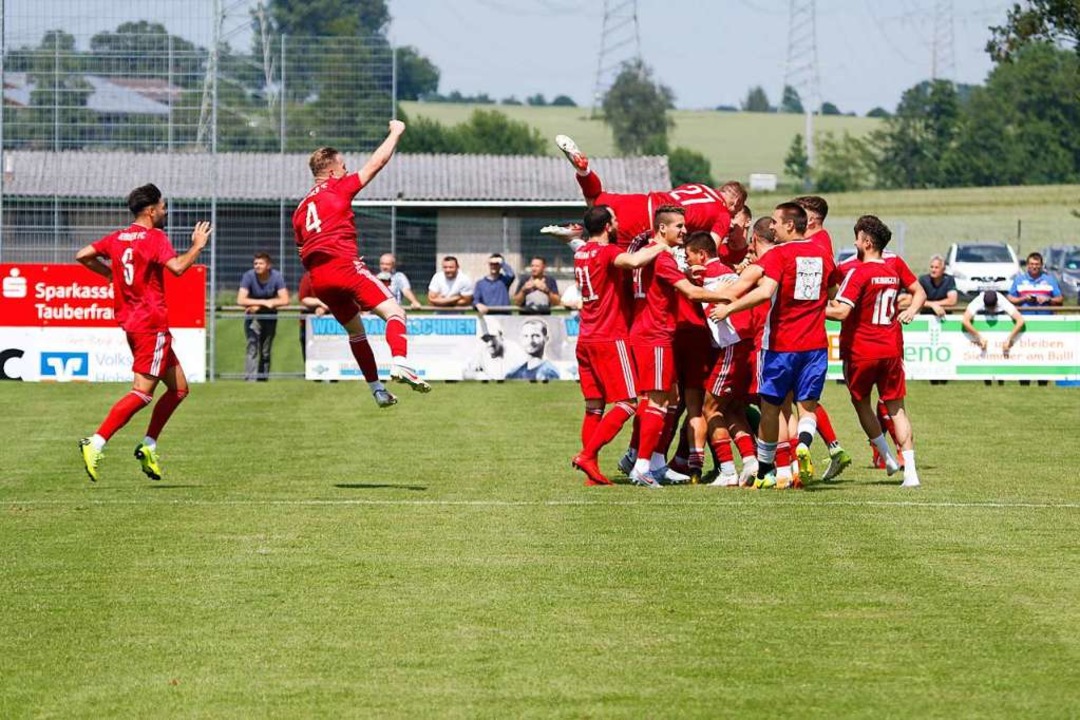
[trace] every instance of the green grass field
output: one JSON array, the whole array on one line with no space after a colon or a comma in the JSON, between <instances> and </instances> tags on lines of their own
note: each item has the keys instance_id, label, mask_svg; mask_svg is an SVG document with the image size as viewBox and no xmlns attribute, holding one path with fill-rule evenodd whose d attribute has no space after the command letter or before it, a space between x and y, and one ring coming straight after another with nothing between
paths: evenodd
<instances>
[{"instance_id":1,"label":"green grass field","mask_svg":"<svg viewBox=\"0 0 1080 720\"><path fill-rule=\"evenodd\" d=\"M430 396L407 395L393 410L378 411L360 384L280 381L257 385L229 382L198 386L160 440L166 479L146 481L130 454L149 417L145 412L112 441L97 485L85 480L74 441L92 430L124 386L5 384L0 399L7 434L0 450L3 562L0 577L0 713L2 717L878 717L1074 717L1080 700L1075 678L1080 655L1080 497L1075 429L1080 394L1061 388L912 383L910 400L924 488L908 493L866 466L868 455L841 387L829 384L826 397L842 439L858 459L839 484L789 492L671 488L585 488L566 462L576 448L581 399L575 384L438 385ZM619 451L612 447L601 461L610 470Z\"/></svg>"},{"instance_id":2,"label":"green grass field","mask_svg":"<svg viewBox=\"0 0 1080 720\"><path fill-rule=\"evenodd\" d=\"M670 147L685 147L702 153L709 159L715 180L738 179L745 182L751 172L783 173L784 158L795 135L805 133L805 120L801 115L765 113L740 113L699 110L675 110L668 113L675 123L669 138ZM514 120L523 121L539 130L544 137L552 141L549 150L552 155L559 155L552 138L557 134L569 134L585 152L597 158L616 154L611 130L601 119L590 117L590 108L511 106L485 106L461 104L404 102L399 104L408 118L426 117L450 126L466 121L475 109L498 110ZM846 131L855 136L863 136L880 126L879 119L841 116L815 117L815 131L841 134Z\"/></svg>"}]
</instances>

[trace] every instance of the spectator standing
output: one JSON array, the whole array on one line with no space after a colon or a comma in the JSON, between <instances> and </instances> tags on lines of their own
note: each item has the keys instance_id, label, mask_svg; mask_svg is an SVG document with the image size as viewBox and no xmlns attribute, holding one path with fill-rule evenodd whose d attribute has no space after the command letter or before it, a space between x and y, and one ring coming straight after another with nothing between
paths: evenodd
<instances>
[{"instance_id":1,"label":"spectator standing","mask_svg":"<svg viewBox=\"0 0 1080 720\"><path fill-rule=\"evenodd\" d=\"M522 308L521 313L526 314L550 314L552 306L556 306L561 302L557 284L554 278L546 275L546 263L544 259L538 256L532 258L530 262L530 275L520 279L517 289L513 298L513 303Z\"/></svg>"},{"instance_id":2,"label":"spectator standing","mask_svg":"<svg viewBox=\"0 0 1080 720\"><path fill-rule=\"evenodd\" d=\"M428 300L429 304L441 308L467 307L471 305L474 291L473 281L465 273L460 271L458 259L453 256L445 256L441 263L441 271L434 274L428 286L429 293Z\"/></svg>"},{"instance_id":3,"label":"spectator standing","mask_svg":"<svg viewBox=\"0 0 1080 720\"><path fill-rule=\"evenodd\" d=\"M1053 306L1059 306L1063 304L1063 296L1057 280L1052 276L1043 271L1043 256L1037 252L1032 252L1026 258L1026 270L1018 274L1013 281L1007 297L1008 301L1015 305L1032 307Z\"/></svg>"},{"instance_id":4,"label":"spectator standing","mask_svg":"<svg viewBox=\"0 0 1080 720\"><path fill-rule=\"evenodd\" d=\"M306 315L313 314L320 316L324 315L329 309L327 305L318 298L314 293L311 282L309 272L305 272L302 276L299 284L298 293L301 310L299 325L299 334L302 359L306 364Z\"/></svg>"},{"instance_id":5,"label":"spectator standing","mask_svg":"<svg viewBox=\"0 0 1080 720\"><path fill-rule=\"evenodd\" d=\"M289 304L289 294L283 275L272 267L272 259L268 253L260 252L255 254L252 268L243 274L237 296L237 304L244 307L247 317L244 324L247 341L245 365L245 381L267 381L270 370L272 344L276 333L277 309Z\"/></svg>"},{"instance_id":6,"label":"spectator standing","mask_svg":"<svg viewBox=\"0 0 1080 720\"><path fill-rule=\"evenodd\" d=\"M930 261L928 273L918 278L919 283L926 293L927 299L921 311L923 313L932 313L942 318L948 309L957 305L958 299L958 293L954 278L945 273L945 259L939 254L935 254Z\"/></svg>"},{"instance_id":7,"label":"spectator standing","mask_svg":"<svg viewBox=\"0 0 1080 720\"><path fill-rule=\"evenodd\" d=\"M480 314L509 314L509 310L489 310L493 307L510 307L510 300L509 289L515 278L515 273L502 256L496 253L490 256L488 262L488 274L475 283L473 299L473 305Z\"/></svg>"},{"instance_id":8,"label":"spectator standing","mask_svg":"<svg viewBox=\"0 0 1080 720\"><path fill-rule=\"evenodd\" d=\"M409 301L409 309L417 309L421 306L415 294L412 290L409 278L402 272L396 271L396 257L390 253L386 253L380 256L379 265L380 273L388 273L390 277L389 288L391 293L399 305L404 305L403 298Z\"/></svg>"}]
</instances>

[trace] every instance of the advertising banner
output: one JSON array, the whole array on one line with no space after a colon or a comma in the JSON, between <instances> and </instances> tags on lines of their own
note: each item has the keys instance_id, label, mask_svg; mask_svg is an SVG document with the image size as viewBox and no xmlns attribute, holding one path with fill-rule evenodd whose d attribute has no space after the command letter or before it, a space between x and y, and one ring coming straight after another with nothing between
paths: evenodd
<instances>
[{"instance_id":1,"label":"advertising banner","mask_svg":"<svg viewBox=\"0 0 1080 720\"><path fill-rule=\"evenodd\" d=\"M576 317L564 315L534 316L409 315L409 361L428 380L521 380L545 381L578 379L575 352L578 325ZM1013 324L1007 317L975 320L975 326L990 342L984 352L962 331L958 314L941 319L923 315L904 328L906 373L909 379L979 380L984 379L1080 380L1080 315L1025 316L1026 328L1006 358L1002 346ZM350 351L344 329L329 316L308 316L306 377L310 379L363 379ZM385 322L371 315L364 319L365 331L374 350L381 376L388 377L391 359L385 340ZM839 351L839 324L827 323L830 345L829 379L842 379Z\"/></svg>"},{"instance_id":2,"label":"advertising banner","mask_svg":"<svg viewBox=\"0 0 1080 720\"><path fill-rule=\"evenodd\" d=\"M102 277L77 264L0 264L0 380L47 381L127 382L132 379L131 364L132 358L125 334L113 318L113 286ZM206 381L205 266L194 266L179 278L165 273L170 328L174 338L173 347L190 382Z\"/></svg>"}]
</instances>

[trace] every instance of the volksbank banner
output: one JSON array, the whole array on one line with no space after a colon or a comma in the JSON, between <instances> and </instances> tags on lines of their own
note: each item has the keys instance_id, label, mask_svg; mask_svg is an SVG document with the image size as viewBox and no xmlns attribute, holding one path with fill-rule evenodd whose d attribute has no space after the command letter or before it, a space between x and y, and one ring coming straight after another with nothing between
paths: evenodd
<instances>
[{"instance_id":1,"label":"volksbank banner","mask_svg":"<svg viewBox=\"0 0 1080 720\"><path fill-rule=\"evenodd\" d=\"M425 314L408 317L409 360L429 380L577 380L575 353L578 323L573 316L462 316ZM906 370L908 379L1027 379L1080 380L1080 315L1026 316L1026 328L1006 358L1002 347L1012 326L1009 318L975 320L975 326L990 342L984 352L962 331L959 315L941 319L922 315L904 329ZM308 316L306 378L311 379L363 379L352 357L343 328L329 316ZM388 376L391 358L385 340L385 323L374 316L364 319L365 330L377 357L381 376ZM830 344L829 378L843 378L839 356L839 324L829 322L828 329Z\"/></svg>"}]
</instances>

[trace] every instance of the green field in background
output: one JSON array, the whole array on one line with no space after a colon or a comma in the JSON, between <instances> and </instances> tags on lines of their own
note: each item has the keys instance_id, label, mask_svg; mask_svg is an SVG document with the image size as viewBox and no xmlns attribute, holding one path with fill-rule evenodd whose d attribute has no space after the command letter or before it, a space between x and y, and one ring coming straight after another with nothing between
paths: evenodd
<instances>
[{"instance_id":1,"label":"green field in background","mask_svg":"<svg viewBox=\"0 0 1080 720\"><path fill-rule=\"evenodd\" d=\"M702 153L710 161L714 178L719 181L734 179L746 182L749 174L755 172L783 174L784 160L795 134L805 134L805 119L800 115L770 113L741 113L698 110L672 110L667 114L676 122L669 136L670 147L685 147ZM616 155L611 129L601 119L591 118L589 108L513 106L488 106L442 103L401 102L400 106L409 118L426 117L450 126L466 121L476 109L496 110L515 120L523 121L536 128L551 142L549 150L552 155L561 155L553 142L554 135L569 134L588 155L599 157ZM839 135L846 131L855 136L865 135L880 126L881 121L874 118L838 116L821 116L814 119L816 132L833 132Z\"/></svg>"},{"instance_id":2,"label":"green field in background","mask_svg":"<svg viewBox=\"0 0 1080 720\"><path fill-rule=\"evenodd\" d=\"M9 432L0 451L3 565L0 574L0 717L80 717L1071 717L1080 705L1080 691L1072 681L1080 654L1080 491L1075 481L1080 456L1073 433L1079 399L1076 389L912 383L910 401L924 488L906 493L868 463L843 387L828 385L825 399L841 438L857 459L840 483L799 492L630 487L586 488L567 460L576 449L582 402L575 384L437 384L428 397L406 392L391 410L377 410L362 383L273 382L197 385L160 440L166 478L148 482L130 454L150 415L144 411L110 443L97 485L85 480L75 440L92 431L124 385L5 383L0 408ZM1037 434L1011 432L1020 405L1038 407ZM609 471L623 445L619 440L601 459Z\"/></svg>"}]
</instances>

